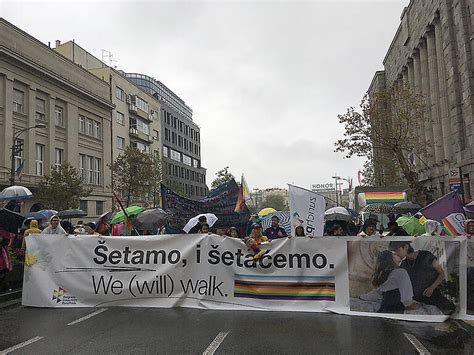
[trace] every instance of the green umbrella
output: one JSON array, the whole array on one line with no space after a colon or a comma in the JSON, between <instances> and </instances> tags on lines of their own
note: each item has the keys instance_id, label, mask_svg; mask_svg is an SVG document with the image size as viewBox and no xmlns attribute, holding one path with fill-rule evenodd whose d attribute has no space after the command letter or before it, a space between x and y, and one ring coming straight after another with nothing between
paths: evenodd
<instances>
[{"instance_id":1,"label":"green umbrella","mask_svg":"<svg viewBox=\"0 0 474 355\"><path fill-rule=\"evenodd\" d=\"M145 208L138 206L131 206L124 209L129 217L137 215L142 212ZM110 223L112 224L116 224L125 221L125 215L123 211L121 210L115 214Z\"/></svg>"},{"instance_id":2,"label":"green umbrella","mask_svg":"<svg viewBox=\"0 0 474 355\"><path fill-rule=\"evenodd\" d=\"M401 216L396 220L397 224L405 230L409 235L413 236L417 235L421 235L425 233L425 226L419 223L419 219L415 217L411 216Z\"/></svg>"}]
</instances>

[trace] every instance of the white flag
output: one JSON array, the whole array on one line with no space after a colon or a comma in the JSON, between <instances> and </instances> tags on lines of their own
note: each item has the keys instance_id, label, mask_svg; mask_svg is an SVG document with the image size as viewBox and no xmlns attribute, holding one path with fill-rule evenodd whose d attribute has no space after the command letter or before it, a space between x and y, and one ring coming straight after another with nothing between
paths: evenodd
<instances>
[{"instance_id":1,"label":"white flag","mask_svg":"<svg viewBox=\"0 0 474 355\"><path fill-rule=\"evenodd\" d=\"M324 226L324 215L326 203L323 196L309 190L298 187L297 186L289 185L289 200L292 235L294 235L295 228L300 225L304 228L306 236L323 236Z\"/></svg>"}]
</instances>

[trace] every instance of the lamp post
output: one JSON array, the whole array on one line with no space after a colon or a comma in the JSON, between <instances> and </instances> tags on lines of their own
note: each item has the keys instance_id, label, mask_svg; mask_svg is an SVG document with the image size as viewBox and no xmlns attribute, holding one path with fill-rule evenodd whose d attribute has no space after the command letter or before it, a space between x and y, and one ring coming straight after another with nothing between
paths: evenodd
<instances>
[{"instance_id":1,"label":"lamp post","mask_svg":"<svg viewBox=\"0 0 474 355\"><path fill-rule=\"evenodd\" d=\"M335 183L336 201L336 205L339 206L338 191L338 181L341 180L348 182L350 185L350 179L339 177L341 176L336 175L331 178L335 179ZM341 196L341 205L342 203L342 194ZM342 186L342 183L341 184Z\"/></svg>"},{"instance_id":2,"label":"lamp post","mask_svg":"<svg viewBox=\"0 0 474 355\"><path fill-rule=\"evenodd\" d=\"M22 129L16 132L13 137L13 143L11 148L11 157L10 178L10 184L11 186L15 185L15 154L19 152L23 149L21 146L16 144L16 141L21 134L31 129L40 128L47 128L46 124L41 123L33 126Z\"/></svg>"}]
</instances>

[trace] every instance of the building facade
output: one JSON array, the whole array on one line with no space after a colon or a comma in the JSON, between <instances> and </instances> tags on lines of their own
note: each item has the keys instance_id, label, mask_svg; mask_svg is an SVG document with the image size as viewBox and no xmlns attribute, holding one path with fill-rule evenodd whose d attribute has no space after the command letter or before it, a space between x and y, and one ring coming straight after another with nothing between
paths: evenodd
<instances>
[{"instance_id":1,"label":"building facade","mask_svg":"<svg viewBox=\"0 0 474 355\"><path fill-rule=\"evenodd\" d=\"M22 151L16 151L13 157L15 171L20 176L15 176L15 182L30 188L34 194L42 177L50 173L51 167L67 161L79 171L85 183L93 189L91 195L82 201L80 207L88 212L91 217L99 215L111 208L112 196L110 189L111 179L110 171L107 167L111 162L111 121L113 105L110 100L109 85L92 74L63 57L47 46L3 19L0 19L0 184L2 188L10 184L10 177L13 145L22 146ZM33 198L24 205L21 212L28 212L35 202Z\"/></svg>"},{"instance_id":2,"label":"building facade","mask_svg":"<svg viewBox=\"0 0 474 355\"><path fill-rule=\"evenodd\" d=\"M130 73L126 73L127 78L159 101L161 106L161 124L163 128L161 132L163 171L163 178L166 183L171 181L178 185L179 190L184 192L189 197L193 199L199 199L207 195L208 191L206 180L206 169L201 166L201 150L200 127L193 121L192 114L192 109L179 97L162 83L151 77L142 74Z\"/></svg>"},{"instance_id":3,"label":"building facade","mask_svg":"<svg viewBox=\"0 0 474 355\"><path fill-rule=\"evenodd\" d=\"M473 39L474 4L472 0L412 0L401 15L401 23L392 42L383 62L384 71L376 73L369 92L377 87L389 87L396 83L407 85L423 96L426 109L426 117L423 132L419 132L426 142L427 153L423 156L416 166L419 179L432 194L434 199L450 191L449 176L456 172L463 184L462 192L466 201L471 201L474 181L474 159L473 148L474 138L473 111L474 107L473 94L474 87L473 66ZM383 156L381 152L378 157Z\"/></svg>"}]
</instances>

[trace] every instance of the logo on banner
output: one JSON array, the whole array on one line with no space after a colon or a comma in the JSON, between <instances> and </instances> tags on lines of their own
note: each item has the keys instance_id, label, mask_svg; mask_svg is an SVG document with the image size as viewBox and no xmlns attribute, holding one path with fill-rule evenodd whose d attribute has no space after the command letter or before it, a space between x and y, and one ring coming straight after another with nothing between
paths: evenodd
<instances>
[{"instance_id":1,"label":"logo on banner","mask_svg":"<svg viewBox=\"0 0 474 355\"><path fill-rule=\"evenodd\" d=\"M294 228L299 227L297 226L302 226L304 224L304 220L300 218L300 216L298 212L294 212L293 214L293 218L292 220Z\"/></svg>"},{"instance_id":2,"label":"logo on banner","mask_svg":"<svg viewBox=\"0 0 474 355\"><path fill-rule=\"evenodd\" d=\"M62 304L68 304L75 305L77 302L77 297L68 295L66 290L60 287L57 288L59 289L54 289L53 292L52 300L57 302L57 304L61 303Z\"/></svg>"}]
</instances>

